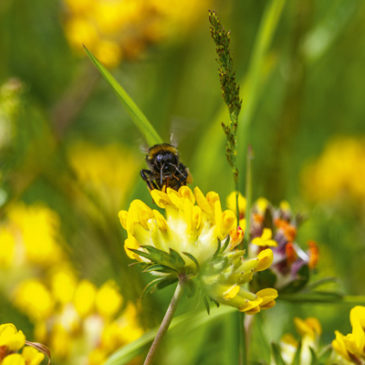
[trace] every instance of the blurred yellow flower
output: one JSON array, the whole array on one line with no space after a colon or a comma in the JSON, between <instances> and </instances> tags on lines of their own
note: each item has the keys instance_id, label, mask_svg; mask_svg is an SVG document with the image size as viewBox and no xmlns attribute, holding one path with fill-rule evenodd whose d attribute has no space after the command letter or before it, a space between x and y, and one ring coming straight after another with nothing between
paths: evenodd
<instances>
[{"instance_id":1,"label":"blurred yellow flower","mask_svg":"<svg viewBox=\"0 0 365 365\"><path fill-rule=\"evenodd\" d=\"M132 187L135 178L139 170L139 162L136 156L126 148L120 146L116 144L111 144L103 146L98 146L83 142L77 142L70 147L68 153L70 163L83 187L93 194L97 194L100 202L107 207L111 207L113 213L120 208L120 206Z\"/></svg>"},{"instance_id":2,"label":"blurred yellow flower","mask_svg":"<svg viewBox=\"0 0 365 365\"><path fill-rule=\"evenodd\" d=\"M111 353L121 346L126 344L140 337L143 332L137 321L137 312L135 306L128 304L126 308L121 311L123 299L116 284L112 281L108 281L97 289L92 283L86 280L78 281L72 269L68 265L63 265L50 272L46 283L34 279L24 281L15 289L14 304L31 319L35 326L35 335L37 340L48 345L54 358L64 364L72 363L101 364L96 361L104 359Z\"/></svg>"},{"instance_id":3,"label":"blurred yellow flower","mask_svg":"<svg viewBox=\"0 0 365 365\"><path fill-rule=\"evenodd\" d=\"M44 354L40 352L36 349L30 346L25 346L24 348L26 338L21 330L18 331L14 325L10 323L6 324L0 324L0 365L38 365L42 362L44 358ZM21 349L22 353L18 353Z\"/></svg>"},{"instance_id":4,"label":"blurred yellow flower","mask_svg":"<svg viewBox=\"0 0 365 365\"><path fill-rule=\"evenodd\" d=\"M7 235L6 242L9 247L12 245L9 233L13 234L13 239L15 243L13 250L16 252L16 257L13 255L13 265L18 266L23 263L28 263L44 267L48 267L60 261L65 257L60 242L60 223L59 218L55 212L48 208L42 205L26 205L22 203L17 203L9 207L7 214L7 218L2 233Z\"/></svg>"},{"instance_id":5,"label":"blurred yellow flower","mask_svg":"<svg viewBox=\"0 0 365 365\"><path fill-rule=\"evenodd\" d=\"M39 280L33 279L29 279L21 283L16 289L14 295L14 304L18 307L31 318L34 320L43 320L50 316L53 311L55 305L54 300L52 296L50 291Z\"/></svg>"},{"instance_id":6,"label":"blurred yellow flower","mask_svg":"<svg viewBox=\"0 0 365 365\"><path fill-rule=\"evenodd\" d=\"M346 360L351 363L356 364L361 364L365 362L365 306L356 306L350 310L350 320L352 328L352 332L346 336L342 334L338 331L335 331L336 339L332 341L332 347L341 358Z\"/></svg>"},{"instance_id":7,"label":"blurred yellow flower","mask_svg":"<svg viewBox=\"0 0 365 365\"><path fill-rule=\"evenodd\" d=\"M116 0L112 1L96 0L64 0L66 7L66 14L64 23L66 36L72 47L82 52L82 43L86 45L102 63L112 67L118 65L122 59L134 59L140 55L148 44L156 42L166 38L173 38L178 34L179 36L196 23L198 19L205 15L211 0L196 1L192 0L172 0L168 1L162 0Z\"/></svg>"},{"instance_id":8,"label":"blurred yellow flower","mask_svg":"<svg viewBox=\"0 0 365 365\"><path fill-rule=\"evenodd\" d=\"M346 201L348 197L353 199L357 202L365 203L365 137L358 138L352 137L339 137L329 142L320 157L314 162L308 165L302 172L302 180L305 194L311 199L317 201L332 201L338 199Z\"/></svg>"},{"instance_id":9,"label":"blurred yellow flower","mask_svg":"<svg viewBox=\"0 0 365 365\"><path fill-rule=\"evenodd\" d=\"M280 345L280 354L285 364L293 364L295 356L298 350L298 346L301 345L299 364L312 364L312 351L317 354L319 350L319 340L322 330L319 322L316 318L310 317L312 318L303 319L296 317L294 320L296 330L301 337L301 342L299 342L290 334L286 334L281 338ZM273 358L271 364L276 364Z\"/></svg>"},{"instance_id":10,"label":"blurred yellow flower","mask_svg":"<svg viewBox=\"0 0 365 365\"><path fill-rule=\"evenodd\" d=\"M98 291L96 295L95 302L97 311L104 317L110 318L116 314L120 308L122 303L122 298L117 287L114 282L110 281L102 286Z\"/></svg>"}]
</instances>

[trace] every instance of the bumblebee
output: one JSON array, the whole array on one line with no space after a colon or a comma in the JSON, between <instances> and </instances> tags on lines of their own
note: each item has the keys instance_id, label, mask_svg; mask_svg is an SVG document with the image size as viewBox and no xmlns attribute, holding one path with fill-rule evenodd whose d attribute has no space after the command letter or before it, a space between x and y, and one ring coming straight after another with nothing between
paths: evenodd
<instances>
[{"instance_id":1,"label":"bumblebee","mask_svg":"<svg viewBox=\"0 0 365 365\"><path fill-rule=\"evenodd\" d=\"M178 153L176 147L173 146L167 143L159 144L150 147L146 156L146 161L149 168L141 170L141 177L147 184L150 190L156 189L160 190L165 189L168 187L177 190L182 186L192 181L190 173L187 167L179 161Z\"/></svg>"}]
</instances>

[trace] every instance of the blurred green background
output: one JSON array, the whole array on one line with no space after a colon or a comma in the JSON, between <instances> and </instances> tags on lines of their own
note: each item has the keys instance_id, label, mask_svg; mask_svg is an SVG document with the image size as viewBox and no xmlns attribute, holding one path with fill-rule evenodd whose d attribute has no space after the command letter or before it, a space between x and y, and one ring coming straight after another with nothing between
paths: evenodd
<instances>
[{"instance_id":1,"label":"blurred green background","mask_svg":"<svg viewBox=\"0 0 365 365\"><path fill-rule=\"evenodd\" d=\"M227 120L219 84L214 44L209 35L208 8L216 9L226 29L231 29L231 49L243 99L239 156L242 192L244 192L245 164L245 149L249 143L254 150L253 171L253 199L264 196L274 204L287 199L295 210L304 214L307 219L299 233L299 243L314 239L320 246L320 260L317 277L336 276L343 291L355 295L364 295L365 255L364 219L365 195L351 195L351 183L330 199L314 199L306 190L312 176L304 176L304 168L319 157L330 139L352 137L364 148L365 122L364 90L365 78L365 3L360 0L313 0L303 1L232 0L206 3L206 11L195 14L199 20L173 32L161 41L149 42L135 59L122 61L110 69L168 143L172 134L176 137L182 161L190 168L194 181L203 191L216 190L223 200L233 188L230 168L225 159L224 136L219 123ZM85 57L70 46L65 35L65 4L59 1L37 0L2 0L0 4L0 85L11 82L11 92L17 100L16 113L0 115L1 211L3 216L8 205L19 200L27 203L42 202L59 214L66 250L81 276L99 284L113 277L117 281L125 299L138 300L149 277L129 265L123 250L124 236L116 214L136 198L152 203L145 185L139 176L139 170L144 164L145 142L114 93ZM254 327L251 354L254 360L267 360L267 341L277 340L285 330L292 329L292 316L318 316L323 324L325 342L332 340L334 329L349 331L348 308L343 306L306 304L295 306L280 302L274 309L260 316ZM130 164L118 159L105 174L118 175L122 194L107 201L108 185L101 191L92 187L87 203L74 202L79 190L88 185L72 170L72 146L80 142L93 145L103 153L106 145L116 144L134 158ZM161 356L160 364L221 364L224 360L227 341L224 319L194 332L192 338L183 334L170 337ZM146 328L157 324L171 295L171 289L165 289L144 299L141 319ZM3 298L0 304L0 321L13 321L31 333L29 323ZM352 179L361 179L365 161L352 164L344 159L339 148L336 160L354 171ZM332 180L338 179L336 169L328 168ZM190 354L184 361L181 357L187 348ZM181 308L192 307L187 300Z\"/></svg>"}]
</instances>

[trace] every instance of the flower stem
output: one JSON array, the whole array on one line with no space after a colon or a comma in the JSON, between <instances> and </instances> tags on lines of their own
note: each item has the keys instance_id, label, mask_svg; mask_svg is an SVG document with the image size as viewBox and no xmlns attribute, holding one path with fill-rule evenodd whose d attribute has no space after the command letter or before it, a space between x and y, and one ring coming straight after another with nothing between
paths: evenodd
<instances>
[{"instance_id":1,"label":"flower stem","mask_svg":"<svg viewBox=\"0 0 365 365\"><path fill-rule=\"evenodd\" d=\"M158 331L150 348L144 362L144 365L152 364L152 361L157 350L161 343L163 336L167 332L177 306L177 304L183 292L183 284L184 280L180 279L178 283L173 296L171 300L168 308L165 314Z\"/></svg>"}]
</instances>

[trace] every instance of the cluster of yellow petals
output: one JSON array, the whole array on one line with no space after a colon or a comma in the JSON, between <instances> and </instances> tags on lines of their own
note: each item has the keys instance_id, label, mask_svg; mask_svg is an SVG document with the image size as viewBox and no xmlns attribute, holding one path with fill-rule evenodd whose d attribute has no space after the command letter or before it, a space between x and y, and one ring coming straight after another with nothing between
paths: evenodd
<instances>
[{"instance_id":1,"label":"cluster of yellow petals","mask_svg":"<svg viewBox=\"0 0 365 365\"><path fill-rule=\"evenodd\" d=\"M44 358L44 354L40 352L33 347L29 346L25 346L25 336L21 330L18 331L14 325L10 323L5 324L0 324L0 365L38 365L42 362Z\"/></svg>"},{"instance_id":2,"label":"cluster of yellow petals","mask_svg":"<svg viewBox=\"0 0 365 365\"><path fill-rule=\"evenodd\" d=\"M29 205L28 206L22 203L17 203L10 206L7 211L6 217L0 226L0 238L2 245L0 252L0 268L18 268L23 265L30 265L44 267L49 267L59 262L65 257L60 242L60 223L58 215L50 209L42 205L37 204Z\"/></svg>"},{"instance_id":3,"label":"cluster of yellow petals","mask_svg":"<svg viewBox=\"0 0 365 365\"><path fill-rule=\"evenodd\" d=\"M356 201L365 202L365 138L345 137L334 139L328 143L318 160L307 166L303 171L302 177L304 189L308 197L316 201L327 201L339 199L346 200L346 197L351 197Z\"/></svg>"},{"instance_id":4,"label":"cluster of yellow petals","mask_svg":"<svg viewBox=\"0 0 365 365\"><path fill-rule=\"evenodd\" d=\"M80 51L83 43L104 63L109 66L115 66L123 59L134 59L140 55L149 43L153 43L187 28L203 15L208 7L209 0L196 1L192 0L172 0L168 1L162 0L115 0L111 1L99 0L64 0L66 7L65 32L70 44Z\"/></svg>"},{"instance_id":5,"label":"cluster of yellow petals","mask_svg":"<svg viewBox=\"0 0 365 365\"><path fill-rule=\"evenodd\" d=\"M134 306L128 305L125 310L121 312L123 299L116 284L111 281L105 283L99 288L87 280L78 281L72 270L68 267L61 267L50 273L47 283L34 279L26 280L17 287L14 293L14 304L32 320L35 326L36 340L48 345L54 357L65 361L76 354L83 358L79 363L100 364L114 351L119 347L136 339L142 335L142 331L137 322L137 314ZM101 362L94 360L104 358Z\"/></svg>"},{"instance_id":6,"label":"cluster of yellow petals","mask_svg":"<svg viewBox=\"0 0 365 365\"><path fill-rule=\"evenodd\" d=\"M256 258L246 259L243 258L244 251L237 250L226 253L224 257L230 263L224 267L220 268L214 273L203 273L202 280L205 285L207 293L213 298L220 303L236 307L241 311L250 314L254 314L266 309L273 307L278 294L276 289L270 288L266 288L259 291L256 294L249 291L244 285L253 279L254 273L265 270L271 266L273 259L273 254L271 249L265 249L259 253Z\"/></svg>"},{"instance_id":7,"label":"cluster of yellow petals","mask_svg":"<svg viewBox=\"0 0 365 365\"><path fill-rule=\"evenodd\" d=\"M277 242L276 241L272 239L272 230L269 228L264 228L261 236L260 237L256 237L250 242L253 244L258 246L267 247L275 247L277 246Z\"/></svg>"},{"instance_id":8,"label":"cluster of yellow petals","mask_svg":"<svg viewBox=\"0 0 365 365\"><path fill-rule=\"evenodd\" d=\"M349 362L355 364L361 364L365 362L365 306L355 306L350 313L350 320L352 328L352 332L346 336L342 334L338 331L335 331L336 338L332 341L332 346L336 353Z\"/></svg>"},{"instance_id":9,"label":"cluster of yellow petals","mask_svg":"<svg viewBox=\"0 0 365 365\"><path fill-rule=\"evenodd\" d=\"M151 196L158 207L164 209L166 213L166 218L157 209L152 209L140 200L134 200L131 204L128 211L120 211L119 216L122 226L128 231L128 237L125 241L125 249L129 257L138 260L144 259L129 249L144 249L140 246L149 245L169 253L170 248L176 250L182 257L184 251L192 255L202 264L212 258L217 249L219 240L224 241L231 233L230 248L239 243L243 237L243 230L237 230L235 214L230 210L222 210L220 199L218 193L210 192L204 195L199 188L195 186L194 193L188 186L183 186L177 191L167 188L166 192L158 190L151 190ZM187 265L194 265L188 261Z\"/></svg>"}]
</instances>

